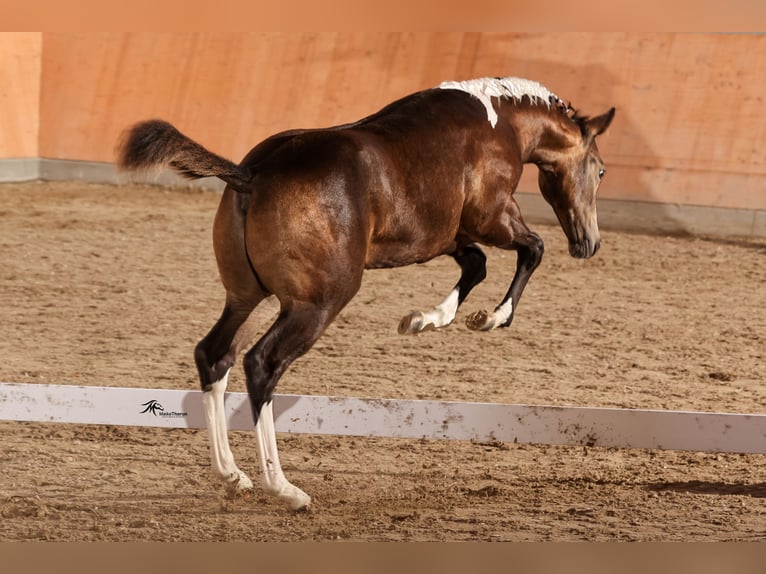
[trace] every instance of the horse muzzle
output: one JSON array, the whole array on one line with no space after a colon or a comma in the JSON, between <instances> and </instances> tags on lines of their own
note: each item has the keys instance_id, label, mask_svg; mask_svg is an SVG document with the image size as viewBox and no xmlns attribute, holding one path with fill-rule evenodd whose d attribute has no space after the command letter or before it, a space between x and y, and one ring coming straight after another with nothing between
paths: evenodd
<instances>
[{"instance_id":1,"label":"horse muzzle","mask_svg":"<svg viewBox=\"0 0 766 574\"><path fill-rule=\"evenodd\" d=\"M569 242L569 252L572 257L580 259L587 259L592 257L599 250L601 241L600 238L593 239L589 237L585 237L580 242Z\"/></svg>"}]
</instances>

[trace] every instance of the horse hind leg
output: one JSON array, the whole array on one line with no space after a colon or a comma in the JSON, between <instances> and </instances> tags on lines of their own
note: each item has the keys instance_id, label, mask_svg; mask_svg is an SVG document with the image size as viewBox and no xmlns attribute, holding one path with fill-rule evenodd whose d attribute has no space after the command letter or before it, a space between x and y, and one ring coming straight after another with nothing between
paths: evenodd
<instances>
[{"instance_id":1,"label":"horse hind leg","mask_svg":"<svg viewBox=\"0 0 766 574\"><path fill-rule=\"evenodd\" d=\"M242 345L249 342L255 322L274 312L273 296L255 312L251 312L259 301L247 305L227 303L218 321L208 334L195 348L195 360L199 373L201 386L203 391L203 407L208 429L212 470L225 484L230 495L253 490L252 480L236 465L229 443L224 400L230 370Z\"/></svg>"},{"instance_id":2,"label":"horse hind leg","mask_svg":"<svg viewBox=\"0 0 766 574\"><path fill-rule=\"evenodd\" d=\"M457 284L442 302L431 310L425 312L414 311L403 317L399 324L398 329L399 334L416 333L449 325L454 319L458 309L472 289L486 277L486 255L476 246L470 245L459 249L452 256L461 267L461 276Z\"/></svg>"},{"instance_id":3,"label":"horse hind leg","mask_svg":"<svg viewBox=\"0 0 766 574\"><path fill-rule=\"evenodd\" d=\"M228 381L228 369L223 376L212 384L210 390L203 395L203 404L209 435L211 462L213 471L224 483L229 496L253 490L252 480L236 465L227 437L226 415L224 405L224 397Z\"/></svg>"},{"instance_id":4,"label":"horse hind leg","mask_svg":"<svg viewBox=\"0 0 766 574\"><path fill-rule=\"evenodd\" d=\"M300 510L307 509L311 503L311 497L302 490L288 481L283 472L279 458L273 412L273 401L269 401L261 407L256 428L257 447L262 476L262 485L265 492L276 497L288 505L292 510Z\"/></svg>"},{"instance_id":5,"label":"horse hind leg","mask_svg":"<svg viewBox=\"0 0 766 574\"><path fill-rule=\"evenodd\" d=\"M258 453L262 475L262 485L265 492L280 499L294 510L307 509L312 499L302 490L289 482L283 472L279 459L273 413L273 393L279 379L292 362L309 350L337 313L307 303L293 305L283 309L270 329L245 356L244 361L248 392L255 422Z\"/></svg>"}]
</instances>

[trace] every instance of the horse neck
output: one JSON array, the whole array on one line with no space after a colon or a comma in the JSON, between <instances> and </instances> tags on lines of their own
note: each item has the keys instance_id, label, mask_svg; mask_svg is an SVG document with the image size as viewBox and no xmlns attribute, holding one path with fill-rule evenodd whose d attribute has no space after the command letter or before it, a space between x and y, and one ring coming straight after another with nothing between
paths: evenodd
<instances>
[{"instance_id":1,"label":"horse neck","mask_svg":"<svg viewBox=\"0 0 766 574\"><path fill-rule=\"evenodd\" d=\"M536 163L549 161L553 157L575 144L580 136L579 128L570 119L557 109L541 104L536 105L523 104L509 107L506 119L516 133L523 163Z\"/></svg>"}]
</instances>

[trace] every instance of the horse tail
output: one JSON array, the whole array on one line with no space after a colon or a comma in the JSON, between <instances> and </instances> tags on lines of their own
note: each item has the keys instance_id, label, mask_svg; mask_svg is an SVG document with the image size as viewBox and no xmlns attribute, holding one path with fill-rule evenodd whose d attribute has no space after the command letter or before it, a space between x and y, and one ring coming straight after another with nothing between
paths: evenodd
<instances>
[{"instance_id":1,"label":"horse tail","mask_svg":"<svg viewBox=\"0 0 766 574\"><path fill-rule=\"evenodd\" d=\"M238 191L244 193L251 193L251 173L244 168L228 160L209 151L179 131L168 122L161 120L150 120L136 123L124 133L118 147L118 167L123 170L138 171L159 167L168 166L184 177L191 180L212 176L220 178Z\"/></svg>"}]
</instances>

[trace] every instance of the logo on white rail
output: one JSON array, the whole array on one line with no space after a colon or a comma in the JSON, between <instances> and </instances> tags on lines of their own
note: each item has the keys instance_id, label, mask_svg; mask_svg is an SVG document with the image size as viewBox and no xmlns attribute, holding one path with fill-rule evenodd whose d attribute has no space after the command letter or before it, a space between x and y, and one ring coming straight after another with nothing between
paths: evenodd
<instances>
[{"instance_id":1,"label":"logo on white rail","mask_svg":"<svg viewBox=\"0 0 766 574\"><path fill-rule=\"evenodd\" d=\"M155 416L175 418L178 417L186 417L188 413L184 412L169 411L165 411L164 407L156 400L152 399L140 405L145 408L138 414L150 413Z\"/></svg>"}]
</instances>

